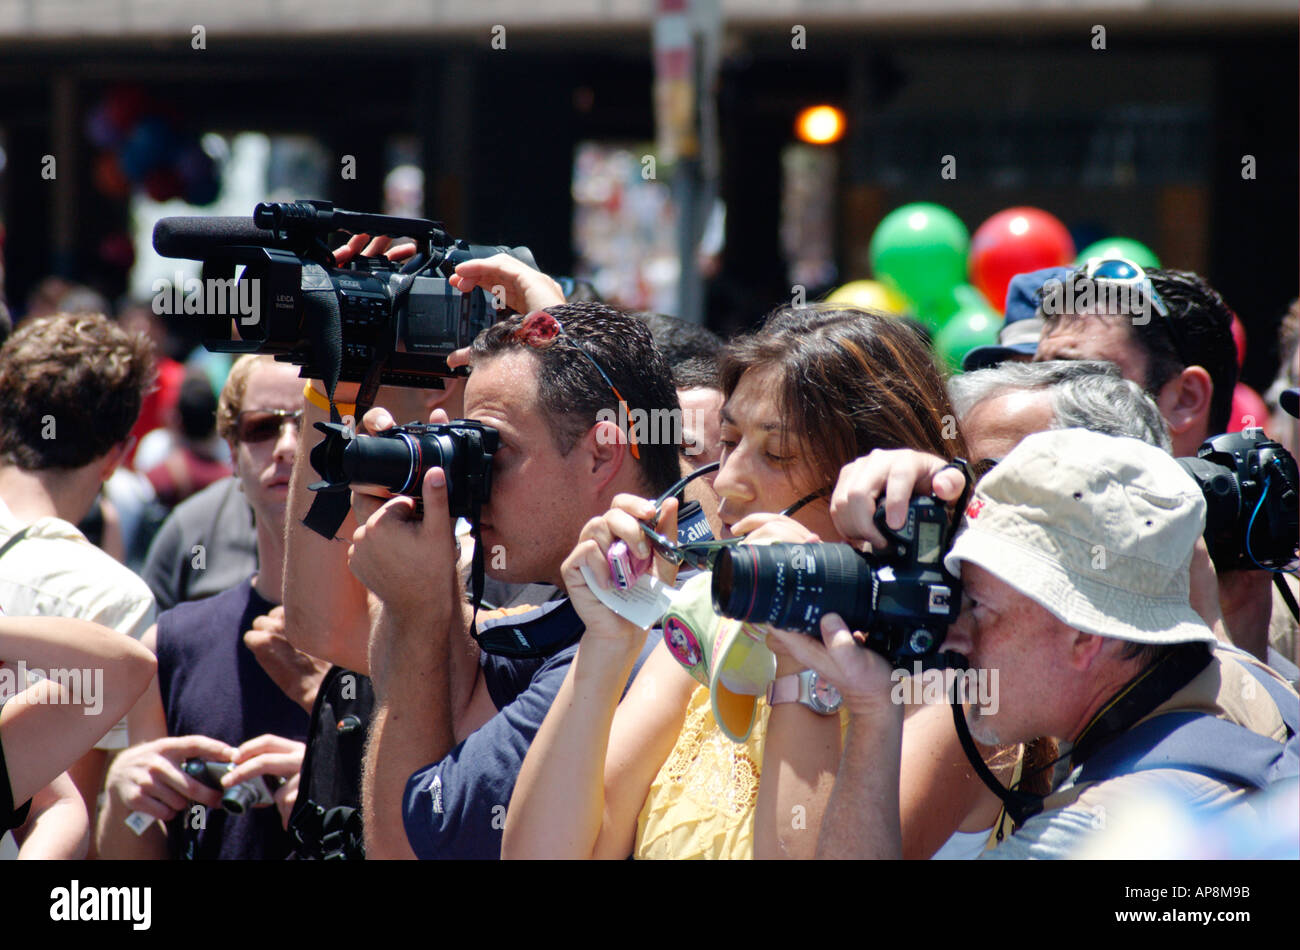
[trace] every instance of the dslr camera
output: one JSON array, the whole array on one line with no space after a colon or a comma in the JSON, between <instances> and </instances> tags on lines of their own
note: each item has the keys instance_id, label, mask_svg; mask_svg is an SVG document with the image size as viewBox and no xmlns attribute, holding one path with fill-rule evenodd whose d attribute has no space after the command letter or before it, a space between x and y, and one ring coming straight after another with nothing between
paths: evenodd
<instances>
[{"instance_id":1,"label":"dslr camera","mask_svg":"<svg viewBox=\"0 0 1300 950\"><path fill-rule=\"evenodd\" d=\"M374 366L380 368L378 384L441 389L443 379L457 374L447 367L446 355L471 343L476 335L499 319L493 300L480 287L463 294L446 280L460 262L504 252L536 269L532 253L525 247L479 246L452 239L437 221L340 210L323 200L257 204L251 218L171 217L159 220L152 235L155 249L164 256L197 260L203 262L202 305L196 309L204 322L204 347L215 352L270 354L304 368L303 376L328 380L337 365L337 381L363 382ZM409 262L357 257L348 268L339 268L326 241L333 231L415 238L418 252ZM236 319L226 301L251 302L255 320Z\"/></svg>"},{"instance_id":2,"label":"dslr camera","mask_svg":"<svg viewBox=\"0 0 1300 950\"><path fill-rule=\"evenodd\" d=\"M376 435L356 435L346 425L317 422L317 427L326 437L311 451L310 462L325 481L311 487L317 490L338 491L370 487L410 496L420 502L423 477L432 466L444 468L451 517L473 518L490 496L493 457L499 446L498 430L471 420L463 419L444 424L411 423L390 428Z\"/></svg>"},{"instance_id":3,"label":"dslr camera","mask_svg":"<svg viewBox=\"0 0 1300 950\"><path fill-rule=\"evenodd\" d=\"M1280 444L1267 438L1261 428L1251 428L1214 437L1203 443L1194 458L1181 458L1177 460L1202 491L1207 504L1204 537L1216 570L1282 569L1295 560L1300 522L1297 493L1300 488L1296 459Z\"/></svg>"},{"instance_id":4,"label":"dslr camera","mask_svg":"<svg viewBox=\"0 0 1300 950\"><path fill-rule=\"evenodd\" d=\"M241 815L250 809L260 805L274 803L274 793L284 780L263 775L226 789L221 786L221 778L234 767L234 763L209 761L198 758L189 758L183 764L183 771L204 785L222 792L221 804L224 810L235 815Z\"/></svg>"},{"instance_id":5,"label":"dslr camera","mask_svg":"<svg viewBox=\"0 0 1300 950\"><path fill-rule=\"evenodd\" d=\"M938 651L961 608L961 583L944 569L943 558L950 545L952 533L949 515L941 503L930 497L912 498L905 527L895 532L886 525L883 505L875 513L875 524L890 544L886 552L865 554L844 543L741 545L721 551L713 568L711 593L715 610L723 616L819 637L819 622L826 613L838 613L850 628L866 633L866 646L886 657L898 668L911 669L918 660L924 668L945 665Z\"/></svg>"}]
</instances>

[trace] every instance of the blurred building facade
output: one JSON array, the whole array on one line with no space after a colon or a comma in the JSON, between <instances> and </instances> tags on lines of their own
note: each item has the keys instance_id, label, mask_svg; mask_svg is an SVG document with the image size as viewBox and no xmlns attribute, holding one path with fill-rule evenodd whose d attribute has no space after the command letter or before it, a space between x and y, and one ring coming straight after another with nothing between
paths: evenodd
<instances>
[{"instance_id":1,"label":"blurred building facade","mask_svg":"<svg viewBox=\"0 0 1300 950\"><path fill-rule=\"evenodd\" d=\"M1206 272L1253 333L1245 376L1259 383L1272 375L1269 329L1298 290L1297 21L1292 0L1120 0L1108 3L1014 0L725 0L723 57L717 92L721 146L721 230L709 285L709 321L724 330L747 325L789 294L795 275L821 275L828 283L866 276L866 243L883 214L905 201L932 200L950 207L971 227L1011 204L1036 204L1068 222L1078 241L1120 233L1145 242L1167 263ZM655 6L647 0L392 0L372 5L314 0L0 0L0 201L8 297L16 309L41 276L62 272L119 294L126 286L119 259L105 254L105 238L128 225L129 204L97 190L85 119L108 90L130 83L172 103L178 123L228 136L245 131L310 138L326 162L327 198L354 210L381 209L395 161L408 161L423 172L423 212L473 242L530 245L546 270L572 274L606 225L583 209L610 199L575 177L575 165L613 167L593 146L619 146L625 157L653 147L651 28ZM795 113L819 101L844 108L849 128L829 162L791 159ZM831 199L793 223L810 170L823 176ZM345 155L354 158L355 177L334 173ZM58 177L41 178L42 161L53 154ZM945 155L955 157L956 177L940 176ZM638 197L648 217L663 210Z\"/></svg>"}]
</instances>

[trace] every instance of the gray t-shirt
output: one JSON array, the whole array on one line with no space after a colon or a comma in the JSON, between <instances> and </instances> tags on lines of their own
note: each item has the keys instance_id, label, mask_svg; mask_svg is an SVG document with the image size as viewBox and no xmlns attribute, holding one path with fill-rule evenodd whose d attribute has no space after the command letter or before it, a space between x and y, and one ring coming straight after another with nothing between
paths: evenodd
<instances>
[{"instance_id":1,"label":"gray t-shirt","mask_svg":"<svg viewBox=\"0 0 1300 950\"><path fill-rule=\"evenodd\" d=\"M202 599L235 587L257 570L257 545L253 511L239 487L238 479L232 476L217 481L179 504L163 522L150 547L142 573L143 578L153 592L160 611L169 609L181 602Z\"/></svg>"}]
</instances>

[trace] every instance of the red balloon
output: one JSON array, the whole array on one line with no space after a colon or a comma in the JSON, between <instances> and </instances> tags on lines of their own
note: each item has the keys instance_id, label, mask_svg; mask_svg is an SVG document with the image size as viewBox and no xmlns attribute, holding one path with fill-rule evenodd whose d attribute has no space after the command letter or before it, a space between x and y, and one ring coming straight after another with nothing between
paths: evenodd
<instances>
[{"instance_id":1,"label":"red balloon","mask_svg":"<svg viewBox=\"0 0 1300 950\"><path fill-rule=\"evenodd\" d=\"M1260 395L1250 387L1242 383L1236 383L1231 406L1231 413L1228 432L1237 432L1250 427L1263 427L1267 424L1270 415L1267 407Z\"/></svg>"},{"instance_id":2,"label":"red balloon","mask_svg":"<svg viewBox=\"0 0 1300 950\"><path fill-rule=\"evenodd\" d=\"M1044 268L1069 264L1075 256L1074 243L1064 225L1053 215L1033 207L1014 207L997 213L984 222L972 236L968 259L970 280L1001 313L1004 309L1008 284L1015 275Z\"/></svg>"},{"instance_id":3,"label":"red balloon","mask_svg":"<svg viewBox=\"0 0 1300 950\"><path fill-rule=\"evenodd\" d=\"M1231 330L1237 353L1237 364L1239 371L1243 365L1246 352L1246 332L1243 325L1238 317L1234 314L1232 319Z\"/></svg>"}]
</instances>

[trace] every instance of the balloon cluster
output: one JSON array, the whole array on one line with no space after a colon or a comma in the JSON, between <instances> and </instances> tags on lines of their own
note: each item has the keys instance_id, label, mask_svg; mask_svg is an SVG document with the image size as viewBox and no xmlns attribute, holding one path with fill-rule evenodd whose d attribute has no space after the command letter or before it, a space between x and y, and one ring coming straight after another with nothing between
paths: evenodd
<instances>
[{"instance_id":1,"label":"balloon cluster","mask_svg":"<svg viewBox=\"0 0 1300 950\"><path fill-rule=\"evenodd\" d=\"M871 239L868 254L875 281L855 281L836 292L830 299L870 306L883 312L914 315L931 334L936 350L951 367L958 368L964 355L973 347L996 343L1009 282L1016 274L1098 257L1124 257L1144 267L1159 267L1155 254L1138 242L1127 238L1111 238L1092 244L1076 257L1073 240L1062 222L1049 213L1032 207L1013 207L994 214L970 235L964 223L949 209L933 203L910 203L894 210L882 220Z\"/></svg>"},{"instance_id":2,"label":"balloon cluster","mask_svg":"<svg viewBox=\"0 0 1300 950\"><path fill-rule=\"evenodd\" d=\"M100 193L107 197L120 200L126 199L135 188L142 188L154 201L164 201L179 197L194 205L208 205L216 199L220 189L220 175L215 162L202 148L196 135L183 129L176 108L152 98L136 86L120 86L109 90L87 116L85 130L88 138L100 151L93 163L93 181Z\"/></svg>"}]
</instances>

